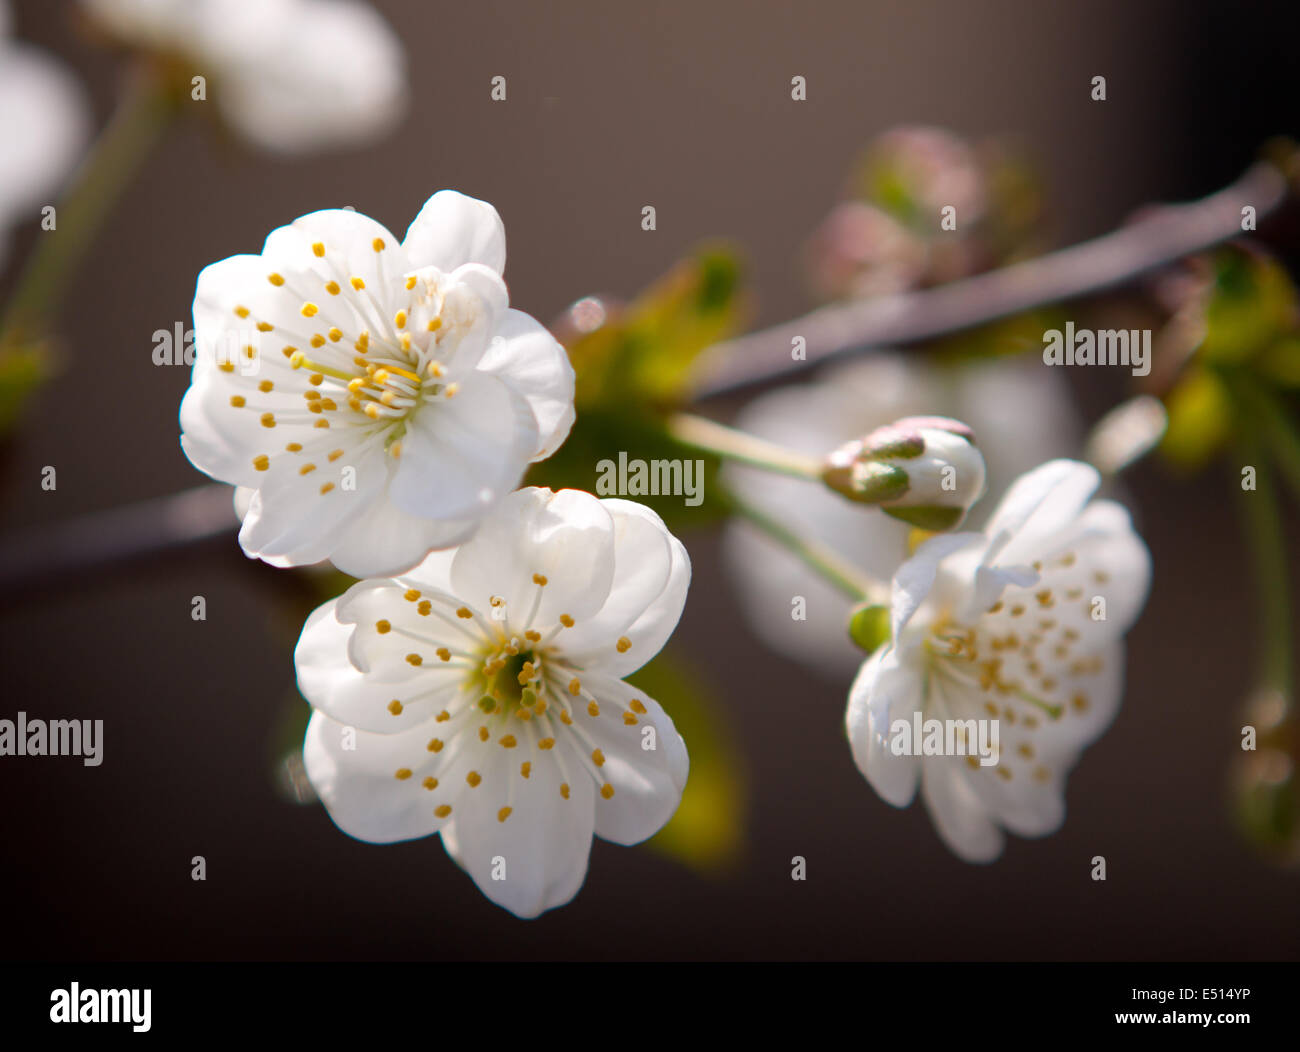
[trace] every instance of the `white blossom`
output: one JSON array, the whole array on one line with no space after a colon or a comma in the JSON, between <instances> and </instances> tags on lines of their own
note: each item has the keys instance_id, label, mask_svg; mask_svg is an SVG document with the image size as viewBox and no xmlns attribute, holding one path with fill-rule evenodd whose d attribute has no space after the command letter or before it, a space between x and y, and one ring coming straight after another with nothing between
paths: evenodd
<instances>
[{"instance_id":1,"label":"white blossom","mask_svg":"<svg viewBox=\"0 0 1300 1052\"><path fill-rule=\"evenodd\" d=\"M403 571L432 549L458 544L520 480L529 463L549 456L565 438L573 420L573 372L562 346L532 317L511 308L501 273L505 262L504 230L494 207L450 190L429 199L401 242L374 220L346 209L315 212L271 233L261 255L234 256L201 272L194 305L196 356L192 382L181 407L182 446L196 467L217 479L251 489L239 540L246 553L283 567L329 560L357 577Z\"/></svg>"},{"instance_id":2,"label":"white blossom","mask_svg":"<svg viewBox=\"0 0 1300 1052\"><path fill-rule=\"evenodd\" d=\"M854 761L879 795L894 806L905 807L919 790L940 837L966 861L987 862L1002 853L1004 828L1024 837L1054 832L1064 820L1064 781L1083 749L1105 730L1118 710L1123 690L1124 636L1143 608L1150 584L1150 557L1123 507L1109 500L1088 501L1100 479L1094 467L1058 459L1029 472L1011 487L983 532L946 534L927 540L893 577L890 638L863 665L851 689L846 720ZM955 721L966 754L920 755L898 747L898 740L918 712L923 720ZM983 763L970 746L979 725L996 721L999 746L994 763Z\"/></svg>"},{"instance_id":3,"label":"white blossom","mask_svg":"<svg viewBox=\"0 0 1300 1052\"><path fill-rule=\"evenodd\" d=\"M209 97L229 126L260 148L287 154L368 143L390 132L405 110L407 98L406 60L400 41L383 17L368 3L357 0L81 0L96 24L118 42L170 59L188 77L205 77L205 101Z\"/></svg>"},{"instance_id":4,"label":"white blossom","mask_svg":"<svg viewBox=\"0 0 1300 1052\"><path fill-rule=\"evenodd\" d=\"M73 166L89 135L90 119L84 91L69 71L42 50L12 40L10 10L7 0L0 0L0 140L4 143L0 153L0 263L7 256L8 229L21 221L40 219L39 207L54 202L60 184Z\"/></svg>"},{"instance_id":5,"label":"white blossom","mask_svg":"<svg viewBox=\"0 0 1300 1052\"><path fill-rule=\"evenodd\" d=\"M688 553L652 511L638 504L575 491L528 488L513 493L467 544L431 556L404 576L360 582L310 615L295 653L300 689L315 708L303 749L307 774L340 829L362 840L382 843L440 834L447 850L490 899L524 918L569 901L584 881L592 834L624 845L654 834L675 812L688 772L686 749L672 722L655 701L622 680L661 649L681 615L690 576Z\"/></svg>"}]
</instances>

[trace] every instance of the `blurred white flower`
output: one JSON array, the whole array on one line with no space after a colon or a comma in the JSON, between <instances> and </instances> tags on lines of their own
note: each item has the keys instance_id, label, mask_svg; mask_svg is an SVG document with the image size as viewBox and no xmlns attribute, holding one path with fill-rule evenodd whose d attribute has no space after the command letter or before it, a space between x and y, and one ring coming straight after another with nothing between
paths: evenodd
<instances>
[{"instance_id":1,"label":"blurred white flower","mask_svg":"<svg viewBox=\"0 0 1300 1052\"><path fill-rule=\"evenodd\" d=\"M1012 486L983 532L940 535L924 543L893 577L890 639L864 663L850 691L846 720L854 761L881 798L900 808L910 803L920 782L922 798L943 841L966 861L987 862L1001 854L1004 828L1021 836L1043 836L1057 829L1064 819L1064 782L1083 748L1107 729L1118 707L1123 691L1124 635L1144 606L1150 582L1150 557L1123 507L1111 501L1088 501L1101 479L1094 467L1058 459L1029 472ZM911 723L919 711L923 720L997 721L999 746L996 764L982 765L976 755L899 755L890 736L895 720ZM968 738L977 724L967 723Z\"/></svg>"},{"instance_id":2,"label":"blurred white flower","mask_svg":"<svg viewBox=\"0 0 1300 1052\"><path fill-rule=\"evenodd\" d=\"M1060 374L1035 362L997 361L942 368L882 351L863 361L828 370L812 383L787 386L756 398L736 417L736 427L810 456L822 457L835 448L906 415L944 414L969 424L986 465L986 496L969 515L967 524L976 529L1014 477L1047 459L1076 452L1080 426ZM849 641L845 626L852 603L790 553L738 518L727 525L725 553L744 611L753 628L770 648L840 681L858 668L862 653ZM749 503L823 543L877 579L888 580L906 556L910 526L800 480L728 464L724 478ZM804 597L806 620L791 620L792 598Z\"/></svg>"},{"instance_id":3,"label":"blurred white flower","mask_svg":"<svg viewBox=\"0 0 1300 1052\"><path fill-rule=\"evenodd\" d=\"M184 76L205 76L210 98L230 126L260 148L285 154L364 144L389 133L403 114L407 103L406 59L400 40L382 16L368 3L357 0L81 0L86 11L111 38L127 46L165 56L183 67Z\"/></svg>"},{"instance_id":4,"label":"blurred white flower","mask_svg":"<svg viewBox=\"0 0 1300 1052\"><path fill-rule=\"evenodd\" d=\"M181 407L182 446L195 466L216 479L252 489L239 540L246 553L283 567L328 560L357 577L405 571L432 549L459 543L520 480L529 463L549 456L565 438L573 420L574 375L563 347L531 316L510 308L501 272L505 262L504 230L492 205L444 190L430 198L400 243L383 225L353 211L314 212L270 234L261 255L235 256L203 269L194 304L196 355L192 381Z\"/></svg>"},{"instance_id":5,"label":"blurred white flower","mask_svg":"<svg viewBox=\"0 0 1300 1052\"><path fill-rule=\"evenodd\" d=\"M400 578L360 582L310 615L295 653L300 689L315 708L303 747L307 774L340 829L360 839L380 844L441 833L445 847L490 899L523 918L569 901L584 881L592 834L624 845L644 841L668 821L679 803L689 767L685 745L660 705L622 680L656 654L679 622L691 574L687 552L653 512L638 504L576 492L528 488L513 493L470 541L454 551L438 552Z\"/></svg>"},{"instance_id":6,"label":"blurred white flower","mask_svg":"<svg viewBox=\"0 0 1300 1052\"><path fill-rule=\"evenodd\" d=\"M38 218L37 206L54 203L53 196L76 161L89 136L90 114L82 87L66 69L42 50L10 40L11 18L8 0L0 0L0 143L0 263L7 254L9 228L22 220Z\"/></svg>"},{"instance_id":7,"label":"blurred white flower","mask_svg":"<svg viewBox=\"0 0 1300 1052\"><path fill-rule=\"evenodd\" d=\"M1085 447L1085 459L1096 466L1105 474L1116 474L1143 457L1158 445L1167 430L1168 419L1164 404L1158 399L1149 395L1139 395L1118 405L1106 413L1092 428Z\"/></svg>"}]
</instances>

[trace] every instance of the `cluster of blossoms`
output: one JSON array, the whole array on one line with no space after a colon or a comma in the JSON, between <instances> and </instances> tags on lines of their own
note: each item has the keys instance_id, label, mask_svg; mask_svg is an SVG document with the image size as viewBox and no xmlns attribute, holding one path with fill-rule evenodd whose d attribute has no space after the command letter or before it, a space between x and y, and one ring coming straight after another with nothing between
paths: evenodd
<instances>
[{"instance_id":1,"label":"cluster of blossoms","mask_svg":"<svg viewBox=\"0 0 1300 1052\"><path fill-rule=\"evenodd\" d=\"M360 580L307 618L294 655L300 690L314 709L303 744L306 773L337 826L358 839L381 844L436 834L488 898L523 918L569 902L584 882L593 836L634 845L659 831L679 807L689 768L685 744L660 704L624 681L663 648L682 615L691 573L687 550L648 507L579 491L519 488L530 465L554 454L574 426L575 374L564 349L544 326L509 304L504 228L493 206L446 189L431 196L400 240L380 223L348 209L316 211L270 233L260 254L231 256L201 271L194 300L195 368L180 410L182 450L199 470L234 487L243 551L278 568L327 562ZM821 489L736 468L728 482L757 509L793 516L792 532L892 580L892 591L850 690L846 719L853 759L879 796L901 808L919 792L944 842L963 859L988 862L1002 852L1003 831L1042 836L1062 824L1067 771L1113 719L1122 693L1123 635L1140 613L1150 581L1149 555L1118 503L1088 500L1100 481L1095 469L1068 459L1032 466L1069 444L1069 412L1052 376L998 363L942 375L883 356L810 386L771 393L741 416L749 431L822 459ZM396 34L368 3L344 0L80 0L98 35L135 54L170 91L203 77L224 125L254 145L286 154L361 143L389 132L406 107L406 61ZM975 248L925 240L909 223L947 203L975 222L993 208L974 152L924 128L889 138L866 167L867 193L841 206L814 240L814 268L825 295L860 295L945 279L982 262ZM0 233L66 173L85 135L84 106L73 81L37 52L8 43L8 5L0 0ZM844 659L849 600L831 596L783 551L736 523L729 547L760 635L828 669ZM1003 730L995 756L899 749L900 727L915 719L956 723L959 737L992 720ZM981 531L952 533L986 491L1005 494ZM819 622L802 635L790 632L788 597L807 593ZM916 189L891 215L866 199L902 182Z\"/></svg>"},{"instance_id":2,"label":"cluster of blossoms","mask_svg":"<svg viewBox=\"0 0 1300 1052\"><path fill-rule=\"evenodd\" d=\"M244 551L279 567L329 561L363 580L310 615L295 653L300 689L315 709L303 747L307 775L338 826L359 839L382 843L436 834L489 898L524 918L569 901L584 881L592 835L630 845L655 834L677 809L688 773L686 746L659 704L623 681L659 651L680 619L691 571L686 550L647 507L573 490L516 489L526 468L562 444L573 422L574 375L565 351L542 325L508 305L503 225L491 205L445 190L429 199L400 242L377 222L349 210L316 212L270 234L261 255L235 256L204 269L195 295L196 367L180 411L183 449L197 468L236 487ZM942 838L961 858L985 862L1000 854L1004 829L1030 836L1054 831L1064 818L1064 778L1080 753L1111 721L1122 693L1122 636L1142 608L1150 576L1148 555L1119 504L1087 500L1100 479L1087 464L1057 459L1015 480L981 532L936 533L894 572L886 641L872 647L851 688L847 717L853 759L887 802L902 807L920 790ZM989 475L970 428L952 419L918 416L881 424L827 456L821 478L831 490L923 531L951 530L985 491ZM1007 746L987 763L965 751L932 756L896 749L896 726L914 717L956 722L965 734L989 719L1006 729Z\"/></svg>"},{"instance_id":3,"label":"cluster of blossoms","mask_svg":"<svg viewBox=\"0 0 1300 1052\"><path fill-rule=\"evenodd\" d=\"M584 879L592 835L631 845L653 834L675 813L687 776L686 746L656 702L622 681L660 650L680 618L691 573L687 552L653 512L640 505L572 490L515 489L528 465L556 450L572 425L574 376L563 347L533 318L508 306L503 225L491 205L444 190L428 200L401 242L375 221L348 210L316 212L270 234L261 255L235 256L202 271L195 299L196 363L180 413L183 449L197 468L238 488L244 552L280 567L325 561L363 580L309 617L295 655L301 690L315 708L304 749L307 774L339 827L361 839L379 843L437 834L490 899L527 918L570 900Z\"/></svg>"}]
</instances>

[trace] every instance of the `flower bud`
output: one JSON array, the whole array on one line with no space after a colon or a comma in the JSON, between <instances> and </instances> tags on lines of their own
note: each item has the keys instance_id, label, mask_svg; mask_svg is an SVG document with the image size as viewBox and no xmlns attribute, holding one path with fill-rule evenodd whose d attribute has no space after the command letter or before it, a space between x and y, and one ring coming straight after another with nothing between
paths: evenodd
<instances>
[{"instance_id":1,"label":"flower bud","mask_svg":"<svg viewBox=\"0 0 1300 1052\"><path fill-rule=\"evenodd\" d=\"M986 467L969 428L958 421L940 417L909 417L874 430L864 438L847 443L829 456L821 476L826 484L851 500L880 506L889 515L928 531L953 529L984 492Z\"/></svg>"},{"instance_id":2,"label":"flower bud","mask_svg":"<svg viewBox=\"0 0 1300 1052\"><path fill-rule=\"evenodd\" d=\"M891 638L891 608L887 605L877 604L865 601L854 608L850 615L848 626L849 637L858 647L868 654L872 653Z\"/></svg>"}]
</instances>

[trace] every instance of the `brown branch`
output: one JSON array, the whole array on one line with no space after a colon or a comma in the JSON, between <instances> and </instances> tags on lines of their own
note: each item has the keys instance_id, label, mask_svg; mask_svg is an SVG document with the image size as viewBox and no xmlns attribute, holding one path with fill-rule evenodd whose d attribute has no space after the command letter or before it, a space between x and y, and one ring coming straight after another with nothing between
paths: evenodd
<instances>
[{"instance_id":1,"label":"brown branch","mask_svg":"<svg viewBox=\"0 0 1300 1052\"><path fill-rule=\"evenodd\" d=\"M1241 234L1241 207L1252 205L1260 219L1287 199L1288 179L1276 164L1263 160L1250 168L1237 182L1195 203L1153 207L1121 229L1069 248L935 288L824 307L794 320L714 346L701 360L693 389L695 399L711 398L803 372L826 362L866 350L915 343L967 329L1046 305L1068 301L1126 284L1138 277ZM792 360L794 338L806 340L806 359Z\"/></svg>"},{"instance_id":2,"label":"brown branch","mask_svg":"<svg viewBox=\"0 0 1300 1052\"><path fill-rule=\"evenodd\" d=\"M0 545L0 593L6 601L18 601L30 588L48 589L82 573L148 559L172 549L187 548L222 534L233 534L239 523L233 507L233 487L211 483L168 496L147 500L100 512L90 513L62 522L6 537Z\"/></svg>"}]
</instances>

